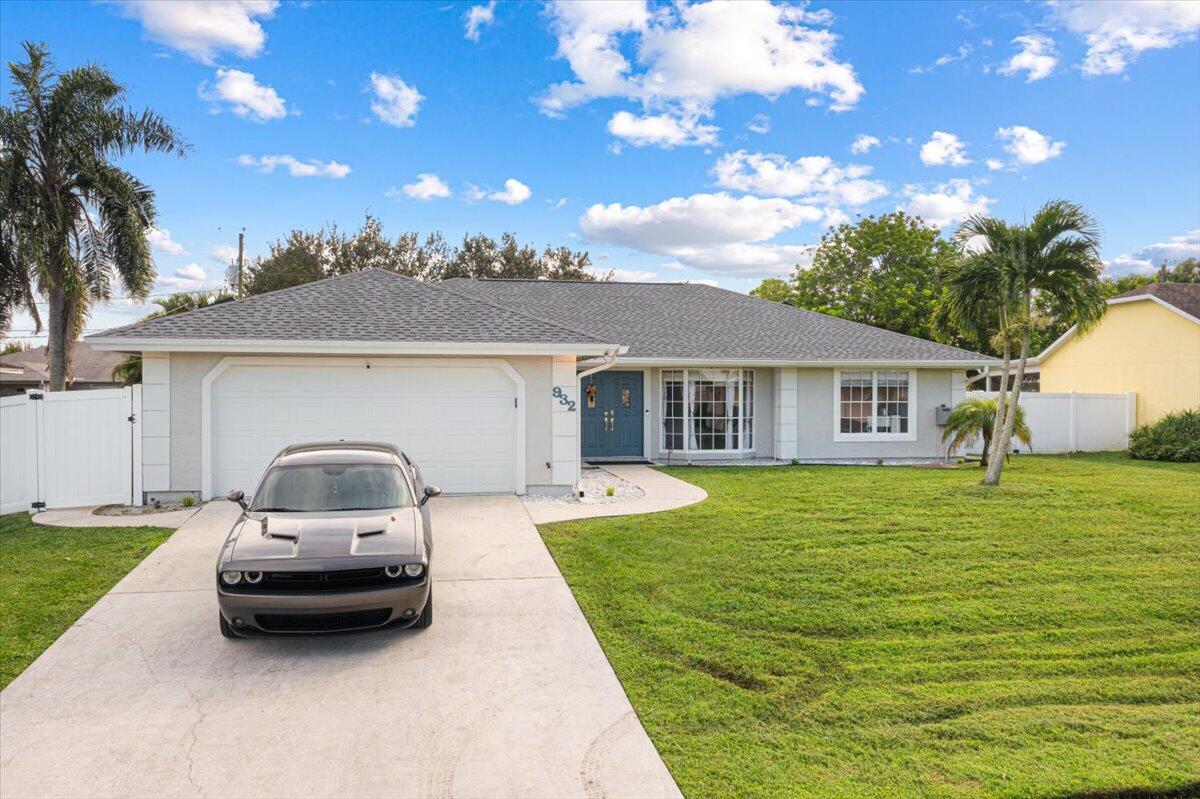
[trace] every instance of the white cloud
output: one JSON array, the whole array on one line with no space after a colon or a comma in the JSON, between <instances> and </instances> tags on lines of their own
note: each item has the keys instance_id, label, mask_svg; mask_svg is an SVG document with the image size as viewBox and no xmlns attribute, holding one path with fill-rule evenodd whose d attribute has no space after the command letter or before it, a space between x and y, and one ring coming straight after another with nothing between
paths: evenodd
<instances>
[{"instance_id":1,"label":"white cloud","mask_svg":"<svg viewBox=\"0 0 1200 799\"><path fill-rule=\"evenodd\" d=\"M966 143L961 141L956 134L940 131L934 131L930 140L923 145L920 150L920 160L927 165L941 165L962 166L972 163L965 155Z\"/></svg>"},{"instance_id":2,"label":"white cloud","mask_svg":"<svg viewBox=\"0 0 1200 799\"><path fill-rule=\"evenodd\" d=\"M259 172L270 173L279 167L286 168L291 176L296 178L311 177L324 177L339 179L346 177L351 171L350 167L335 161L323 162L313 158L303 162L290 155L269 155L258 157L243 154L237 159L240 165L257 169Z\"/></svg>"},{"instance_id":3,"label":"white cloud","mask_svg":"<svg viewBox=\"0 0 1200 799\"><path fill-rule=\"evenodd\" d=\"M1016 126L998 128L995 135L1006 143L1003 148L1012 155L1016 163L1026 165L1039 164L1059 156L1067 144L1062 141L1054 141L1038 131L1028 127L1016 125Z\"/></svg>"},{"instance_id":4,"label":"white cloud","mask_svg":"<svg viewBox=\"0 0 1200 799\"><path fill-rule=\"evenodd\" d=\"M1108 0L1102 3L1091 0L1051 0L1051 19L1083 38L1088 49L1080 68L1084 74L1093 76L1120 74L1145 51L1170 48L1195 39L1200 31L1200 4L1192 0Z\"/></svg>"},{"instance_id":5,"label":"white cloud","mask_svg":"<svg viewBox=\"0 0 1200 799\"><path fill-rule=\"evenodd\" d=\"M370 105L371 109L380 120L389 125L397 127L412 127L421 102L424 98L415 86L411 86L398 77L372 72L370 76L370 88L374 98Z\"/></svg>"},{"instance_id":6,"label":"white cloud","mask_svg":"<svg viewBox=\"0 0 1200 799\"><path fill-rule=\"evenodd\" d=\"M235 260L237 256L237 248L231 245L225 244L218 244L211 249L210 254L212 259L223 264L227 264Z\"/></svg>"},{"instance_id":7,"label":"white cloud","mask_svg":"<svg viewBox=\"0 0 1200 799\"><path fill-rule=\"evenodd\" d=\"M992 171L995 171L1003 169L1005 165L1001 159L989 158L985 162L988 169Z\"/></svg>"},{"instance_id":8,"label":"white cloud","mask_svg":"<svg viewBox=\"0 0 1200 799\"><path fill-rule=\"evenodd\" d=\"M769 132L771 128L771 118L765 114L757 113L746 125L747 129L756 134L765 134Z\"/></svg>"},{"instance_id":9,"label":"white cloud","mask_svg":"<svg viewBox=\"0 0 1200 799\"><path fill-rule=\"evenodd\" d=\"M873 148L881 146L881 140L873 135L863 134L859 134L855 139L850 148L851 154L864 154L868 152Z\"/></svg>"},{"instance_id":10,"label":"white cloud","mask_svg":"<svg viewBox=\"0 0 1200 799\"><path fill-rule=\"evenodd\" d=\"M1200 228L1181 235L1171 237L1166 241L1148 245L1131 254L1124 254L1104 263L1105 270L1115 276L1134 273L1150 274L1164 264L1170 266L1189 258L1200 258Z\"/></svg>"},{"instance_id":11,"label":"white cloud","mask_svg":"<svg viewBox=\"0 0 1200 799\"><path fill-rule=\"evenodd\" d=\"M496 0L489 0L488 4L481 6L472 6L465 15L465 38L471 41L478 42L481 35L481 29L491 25L494 21L494 13L496 5Z\"/></svg>"},{"instance_id":12,"label":"white cloud","mask_svg":"<svg viewBox=\"0 0 1200 799\"><path fill-rule=\"evenodd\" d=\"M676 146L700 146L717 144L718 127L700 123L697 117L687 118L677 117L664 114L636 116L627 111L616 112L608 122L607 129L610 134L634 146L653 145L669 149Z\"/></svg>"},{"instance_id":13,"label":"white cloud","mask_svg":"<svg viewBox=\"0 0 1200 799\"><path fill-rule=\"evenodd\" d=\"M673 256L684 266L721 274L786 274L807 251L806 245L760 244L800 225L824 220L823 209L779 198L767 199L750 196L736 198L724 192L672 198L651 206L625 206L618 203L592 205L580 219L580 228L588 239L597 243L618 245L649 253Z\"/></svg>"},{"instance_id":14,"label":"white cloud","mask_svg":"<svg viewBox=\"0 0 1200 799\"><path fill-rule=\"evenodd\" d=\"M272 87L259 84L253 74L235 69L217 69L215 82L210 90L208 83L202 83L197 90L201 98L213 103L227 103L235 115L259 123L274 119L284 118L287 114L286 103Z\"/></svg>"},{"instance_id":15,"label":"white cloud","mask_svg":"<svg viewBox=\"0 0 1200 799\"><path fill-rule=\"evenodd\" d=\"M763 0L737 3L712 2L657 6L653 12L640 0L636 2L554 3L550 8L551 25L558 42L558 57L567 60L575 79L551 85L536 101L544 114L559 117L571 108L598 98L617 97L640 102L646 112L691 120L711 116L714 103L724 98L749 93L774 98L794 89L806 91L838 112L854 107L864 92L851 65L835 59L837 36L818 26L830 22L829 13L809 12L800 7L777 6ZM625 57L623 49L637 52L637 67Z\"/></svg>"},{"instance_id":16,"label":"white cloud","mask_svg":"<svg viewBox=\"0 0 1200 799\"><path fill-rule=\"evenodd\" d=\"M911 74L927 74L933 72L937 69L952 63L966 59L973 51L971 44L963 43L958 49L956 53L948 54L944 54L936 59L930 66L920 66L912 67L907 71Z\"/></svg>"},{"instance_id":17,"label":"white cloud","mask_svg":"<svg viewBox=\"0 0 1200 799\"><path fill-rule=\"evenodd\" d=\"M186 250L182 245L172 239L170 231L162 228L151 227L146 234L147 241L153 249L161 252L167 255L174 256L187 255Z\"/></svg>"},{"instance_id":18,"label":"white cloud","mask_svg":"<svg viewBox=\"0 0 1200 799\"><path fill-rule=\"evenodd\" d=\"M513 178L508 178L504 184L504 190L493 192L487 195L490 200L504 203L510 205L518 205L528 200L532 195L531 189L526 185L520 181Z\"/></svg>"},{"instance_id":19,"label":"white cloud","mask_svg":"<svg viewBox=\"0 0 1200 799\"><path fill-rule=\"evenodd\" d=\"M846 204L856 206L865 204L886 194L886 187L882 182L864 179L872 172L871 167L859 165L839 166L831 158L823 156L802 157L792 161L779 154L749 153L742 150L722 156L711 169L719 187L770 196L800 197L810 202L835 205Z\"/></svg>"},{"instance_id":20,"label":"white cloud","mask_svg":"<svg viewBox=\"0 0 1200 799\"><path fill-rule=\"evenodd\" d=\"M385 195L394 199L399 199L402 194L410 198L421 200L450 197L451 193L449 186L434 173L419 173L415 182L403 185L401 191L394 188L388 189Z\"/></svg>"},{"instance_id":21,"label":"white cloud","mask_svg":"<svg viewBox=\"0 0 1200 799\"><path fill-rule=\"evenodd\" d=\"M564 197L554 198L547 198L546 203L554 210L559 210L566 206L571 200L565 196Z\"/></svg>"},{"instance_id":22,"label":"white cloud","mask_svg":"<svg viewBox=\"0 0 1200 799\"><path fill-rule=\"evenodd\" d=\"M179 277L189 278L190 279L200 281L207 279L207 276L202 267L195 263L192 263L175 270L175 275Z\"/></svg>"},{"instance_id":23,"label":"white cloud","mask_svg":"<svg viewBox=\"0 0 1200 799\"><path fill-rule=\"evenodd\" d=\"M1023 71L1027 73L1026 82L1031 83L1049 76L1058 63L1054 40L1048 36L1040 34L1032 34L1015 37L1011 42L1019 47L1019 51L997 69L1000 74L1011 76Z\"/></svg>"},{"instance_id":24,"label":"white cloud","mask_svg":"<svg viewBox=\"0 0 1200 799\"><path fill-rule=\"evenodd\" d=\"M207 274L196 262L174 270L173 276L159 276L157 283L172 288L183 290L199 288L207 279Z\"/></svg>"},{"instance_id":25,"label":"white cloud","mask_svg":"<svg viewBox=\"0 0 1200 799\"><path fill-rule=\"evenodd\" d=\"M647 270L635 270L616 268L610 270L606 270L602 268L593 268L591 271L598 277L603 277L610 274L612 280L618 282L627 282L640 283L656 281L660 278L655 272Z\"/></svg>"},{"instance_id":26,"label":"white cloud","mask_svg":"<svg viewBox=\"0 0 1200 799\"><path fill-rule=\"evenodd\" d=\"M218 52L228 51L245 58L255 57L262 52L266 36L256 17L271 18L279 5L277 0L230 0L219 2L208 0L174 0L168 3L157 0L123 0L119 4L125 16L139 20L147 38L183 52L204 63L212 63Z\"/></svg>"},{"instance_id":27,"label":"white cloud","mask_svg":"<svg viewBox=\"0 0 1200 799\"><path fill-rule=\"evenodd\" d=\"M909 202L900 208L909 214L920 217L932 225L941 228L957 222L973 214L985 214L995 200L975 193L972 183L964 179L952 179L929 190L917 185L911 185L904 187Z\"/></svg>"}]
</instances>

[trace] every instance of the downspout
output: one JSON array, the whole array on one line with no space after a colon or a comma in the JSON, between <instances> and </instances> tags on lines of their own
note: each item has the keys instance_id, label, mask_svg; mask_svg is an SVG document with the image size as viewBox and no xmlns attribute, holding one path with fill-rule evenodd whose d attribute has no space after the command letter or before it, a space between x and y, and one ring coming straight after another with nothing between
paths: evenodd
<instances>
[{"instance_id":1,"label":"downspout","mask_svg":"<svg viewBox=\"0 0 1200 799\"><path fill-rule=\"evenodd\" d=\"M605 353L603 364L578 372L576 376L576 395L579 399L579 412L576 417L576 437L578 454L576 460L577 467L576 472L576 479L572 487L573 495L578 496L581 473L582 457L581 453L582 445L582 435L581 428L583 404L583 398L582 379L593 374L609 369L615 364L618 356L623 348L617 348Z\"/></svg>"}]
</instances>

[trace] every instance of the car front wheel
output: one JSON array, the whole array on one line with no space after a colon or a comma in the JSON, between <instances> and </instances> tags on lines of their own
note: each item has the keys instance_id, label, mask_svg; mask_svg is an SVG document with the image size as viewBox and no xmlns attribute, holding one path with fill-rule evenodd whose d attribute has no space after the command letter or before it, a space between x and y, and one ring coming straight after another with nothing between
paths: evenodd
<instances>
[{"instance_id":1,"label":"car front wheel","mask_svg":"<svg viewBox=\"0 0 1200 799\"><path fill-rule=\"evenodd\" d=\"M418 619L413 626L415 628L427 628L432 625L433 611L433 607L432 590L431 590L424 608Z\"/></svg>"},{"instance_id":2,"label":"car front wheel","mask_svg":"<svg viewBox=\"0 0 1200 799\"><path fill-rule=\"evenodd\" d=\"M233 639L238 637L233 631L229 624L222 614L218 612L219 627L222 636L229 639Z\"/></svg>"}]
</instances>

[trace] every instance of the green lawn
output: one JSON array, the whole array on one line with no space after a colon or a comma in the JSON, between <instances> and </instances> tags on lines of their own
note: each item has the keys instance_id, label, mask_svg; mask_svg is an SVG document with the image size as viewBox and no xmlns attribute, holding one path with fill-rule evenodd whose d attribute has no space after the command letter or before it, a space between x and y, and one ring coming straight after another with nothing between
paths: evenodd
<instances>
[{"instance_id":1,"label":"green lawn","mask_svg":"<svg viewBox=\"0 0 1200 799\"><path fill-rule=\"evenodd\" d=\"M0 516L0 689L16 677L105 593L172 533L169 529L155 527L95 528L71 528L34 525L24 513Z\"/></svg>"},{"instance_id":2,"label":"green lawn","mask_svg":"<svg viewBox=\"0 0 1200 799\"><path fill-rule=\"evenodd\" d=\"M707 489L711 497L700 505L655 515L581 521L544 526L541 531L660 753L688 797L1095 796L1179 796L1200 794L1200 465L1156 464L1103 455L1015 458L998 490L980 487L978 469L820 467L669 469L669 473Z\"/></svg>"}]
</instances>

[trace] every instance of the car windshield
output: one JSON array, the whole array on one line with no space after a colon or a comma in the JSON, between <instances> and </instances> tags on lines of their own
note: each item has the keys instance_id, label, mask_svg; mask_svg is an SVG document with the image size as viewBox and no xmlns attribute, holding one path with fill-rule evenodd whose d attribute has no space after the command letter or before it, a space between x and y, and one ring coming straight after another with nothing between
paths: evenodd
<instances>
[{"instance_id":1,"label":"car windshield","mask_svg":"<svg viewBox=\"0 0 1200 799\"><path fill-rule=\"evenodd\" d=\"M326 464L280 467L269 472L253 500L251 512L329 512L363 510L379 510L410 505L410 499L406 483L399 467L393 465L371 464Z\"/></svg>"}]
</instances>

